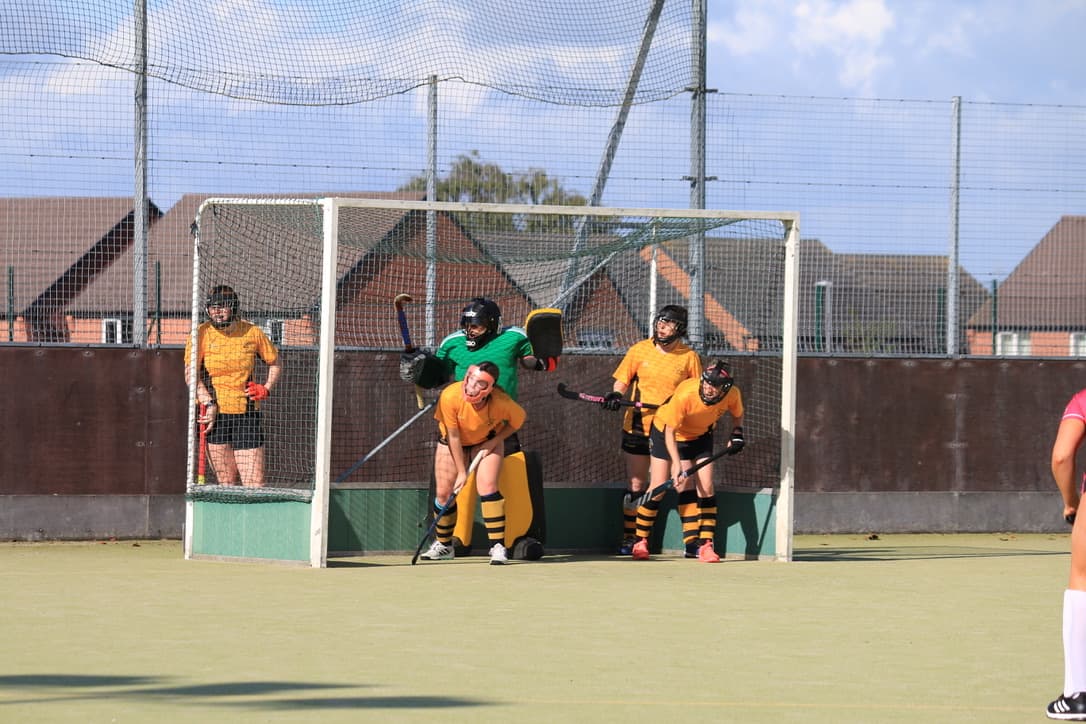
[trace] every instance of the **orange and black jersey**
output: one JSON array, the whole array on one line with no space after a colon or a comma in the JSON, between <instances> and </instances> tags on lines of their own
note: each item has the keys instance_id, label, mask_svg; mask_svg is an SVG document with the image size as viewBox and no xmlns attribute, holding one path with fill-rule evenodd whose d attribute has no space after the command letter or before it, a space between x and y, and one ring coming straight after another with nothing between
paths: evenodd
<instances>
[{"instance_id":1,"label":"orange and black jersey","mask_svg":"<svg viewBox=\"0 0 1086 724\"><path fill-rule=\"evenodd\" d=\"M259 403L251 402L245 392L246 383L251 380L257 355L267 364L272 365L278 358L278 351L260 327L239 319L229 330L219 330L209 322L202 323L197 330L197 350L196 368L205 370L210 379L208 387L214 391L220 414L241 414L258 407ZM191 364L191 339L186 344L184 357L186 368Z\"/></svg>"},{"instance_id":2,"label":"orange and black jersey","mask_svg":"<svg viewBox=\"0 0 1086 724\"><path fill-rule=\"evenodd\" d=\"M675 439L680 442L695 440L711 430L722 416L728 412L732 415L733 420L741 419L744 413L743 401L739 388L734 386L729 390L722 401L713 405L705 405L700 396L701 379L694 379L681 382L669 400L656 411L654 426L662 432L667 424L675 429Z\"/></svg>"},{"instance_id":3,"label":"orange and black jersey","mask_svg":"<svg viewBox=\"0 0 1086 724\"><path fill-rule=\"evenodd\" d=\"M526 418L525 410L503 390L496 387L492 390L485 405L477 410L463 396L463 380L449 385L441 392L434 417L438 421L441 438L447 440L449 428L458 428L462 446L467 448L478 444L501 432L507 426L516 431L522 426Z\"/></svg>"},{"instance_id":4,"label":"orange and black jersey","mask_svg":"<svg viewBox=\"0 0 1086 724\"><path fill-rule=\"evenodd\" d=\"M702 366L697 353L680 341L672 350L666 352L659 350L652 339L646 339L631 346L611 377L628 386L627 396L630 400L660 406L671 396L680 382L687 379L699 379L702 372ZM654 410L630 407L626 412L623 424L624 431L639 435L648 436L653 422Z\"/></svg>"}]
</instances>

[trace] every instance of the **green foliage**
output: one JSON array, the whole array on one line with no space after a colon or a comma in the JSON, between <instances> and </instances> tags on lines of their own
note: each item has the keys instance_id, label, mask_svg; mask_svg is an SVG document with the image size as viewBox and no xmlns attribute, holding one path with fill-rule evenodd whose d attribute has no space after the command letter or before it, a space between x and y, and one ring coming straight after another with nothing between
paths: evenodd
<instances>
[{"instance_id":1,"label":"green foliage","mask_svg":"<svg viewBox=\"0 0 1086 724\"><path fill-rule=\"evenodd\" d=\"M498 164L481 162L477 149L467 154L461 154L453 164L448 175L436 180L436 201L446 201L470 203L489 203L584 206L587 202L585 197L563 187L559 181L540 169L531 169L526 173L517 175L505 172ZM548 218L542 217L516 218L504 215L500 219L476 219L473 215L458 215L459 221L469 227L483 227L498 231L503 227L509 230L539 231L541 226L572 223L569 218ZM402 191L426 191L426 176L414 176L398 190Z\"/></svg>"}]
</instances>

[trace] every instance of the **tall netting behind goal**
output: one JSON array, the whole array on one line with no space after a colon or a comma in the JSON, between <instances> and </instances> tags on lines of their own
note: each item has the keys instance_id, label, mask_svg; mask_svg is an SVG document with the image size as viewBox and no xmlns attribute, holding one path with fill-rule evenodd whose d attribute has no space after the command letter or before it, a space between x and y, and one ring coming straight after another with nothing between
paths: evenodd
<instances>
[{"instance_id":1,"label":"tall netting behind goal","mask_svg":"<svg viewBox=\"0 0 1086 724\"><path fill-rule=\"evenodd\" d=\"M704 358L725 357L744 396L747 448L715 469L720 490L781 491L777 524L791 527L790 487L794 328L796 215L779 213L493 205L340 198L317 200L222 199L206 202L200 214L193 314L202 316L204 296L217 284L230 284L241 296L241 316L262 327L281 352L285 371L262 412L266 446L266 489L228 494L304 498L321 488L428 489L437 434L432 408L440 389L421 391L421 411L414 386L399 379L399 361L405 345L393 300L409 294L404 310L412 344L431 351L458 328L462 310L472 297L487 297L500 305L503 326L521 326L533 308L561 309L564 353L555 371L519 370L518 398L529 417L519 436L524 448L540 454L546 488L623 487L626 475L620 448L621 417L597 405L558 396L556 386L602 395L611 388L611 375L627 348L648 336L653 312L667 303L690 309L689 342ZM424 494L374 515L365 514L366 525L401 530L409 541L429 510ZM332 356L327 435L319 431L322 343ZM334 339L322 339L322 285L335 285L323 298L334 299ZM334 273L322 278L322 259L328 244L335 244ZM327 461L327 482L317 479L322 455Z\"/></svg>"}]
</instances>

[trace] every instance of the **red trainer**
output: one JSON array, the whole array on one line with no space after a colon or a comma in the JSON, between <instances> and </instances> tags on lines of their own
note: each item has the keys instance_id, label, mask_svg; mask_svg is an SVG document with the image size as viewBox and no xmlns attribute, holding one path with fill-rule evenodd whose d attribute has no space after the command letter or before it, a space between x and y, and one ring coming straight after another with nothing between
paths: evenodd
<instances>
[{"instance_id":1,"label":"red trainer","mask_svg":"<svg viewBox=\"0 0 1086 724\"><path fill-rule=\"evenodd\" d=\"M646 538L639 538L632 548L632 558L635 560L645 560L649 559L650 555Z\"/></svg>"},{"instance_id":2,"label":"red trainer","mask_svg":"<svg viewBox=\"0 0 1086 724\"><path fill-rule=\"evenodd\" d=\"M711 563L721 562L718 554L716 554L712 540L705 540L698 550L698 560L702 562Z\"/></svg>"}]
</instances>

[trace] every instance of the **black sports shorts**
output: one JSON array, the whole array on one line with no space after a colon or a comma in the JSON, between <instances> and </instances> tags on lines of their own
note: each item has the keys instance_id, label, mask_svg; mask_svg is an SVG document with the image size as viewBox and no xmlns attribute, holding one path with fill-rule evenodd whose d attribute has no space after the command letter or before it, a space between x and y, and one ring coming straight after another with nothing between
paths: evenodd
<instances>
[{"instance_id":1,"label":"black sports shorts","mask_svg":"<svg viewBox=\"0 0 1086 724\"><path fill-rule=\"evenodd\" d=\"M208 444L226 444L237 450L252 449L261 447L265 444L261 426L260 411L254 410L239 414L217 414L212 428L208 433L207 438Z\"/></svg>"},{"instance_id":2,"label":"black sports shorts","mask_svg":"<svg viewBox=\"0 0 1086 724\"><path fill-rule=\"evenodd\" d=\"M710 430L695 440L689 441L677 441L680 460L694 460L712 455L713 445L713 432ZM653 426L650 439L651 451L651 457L659 459L670 459L665 443L663 431Z\"/></svg>"},{"instance_id":3,"label":"black sports shorts","mask_svg":"<svg viewBox=\"0 0 1086 724\"><path fill-rule=\"evenodd\" d=\"M635 455L644 455L646 456L650 454L650 440L648 436L629 432L624 430L622 434L621 448L624 452Z\"/></svg>"}]
</instances>

